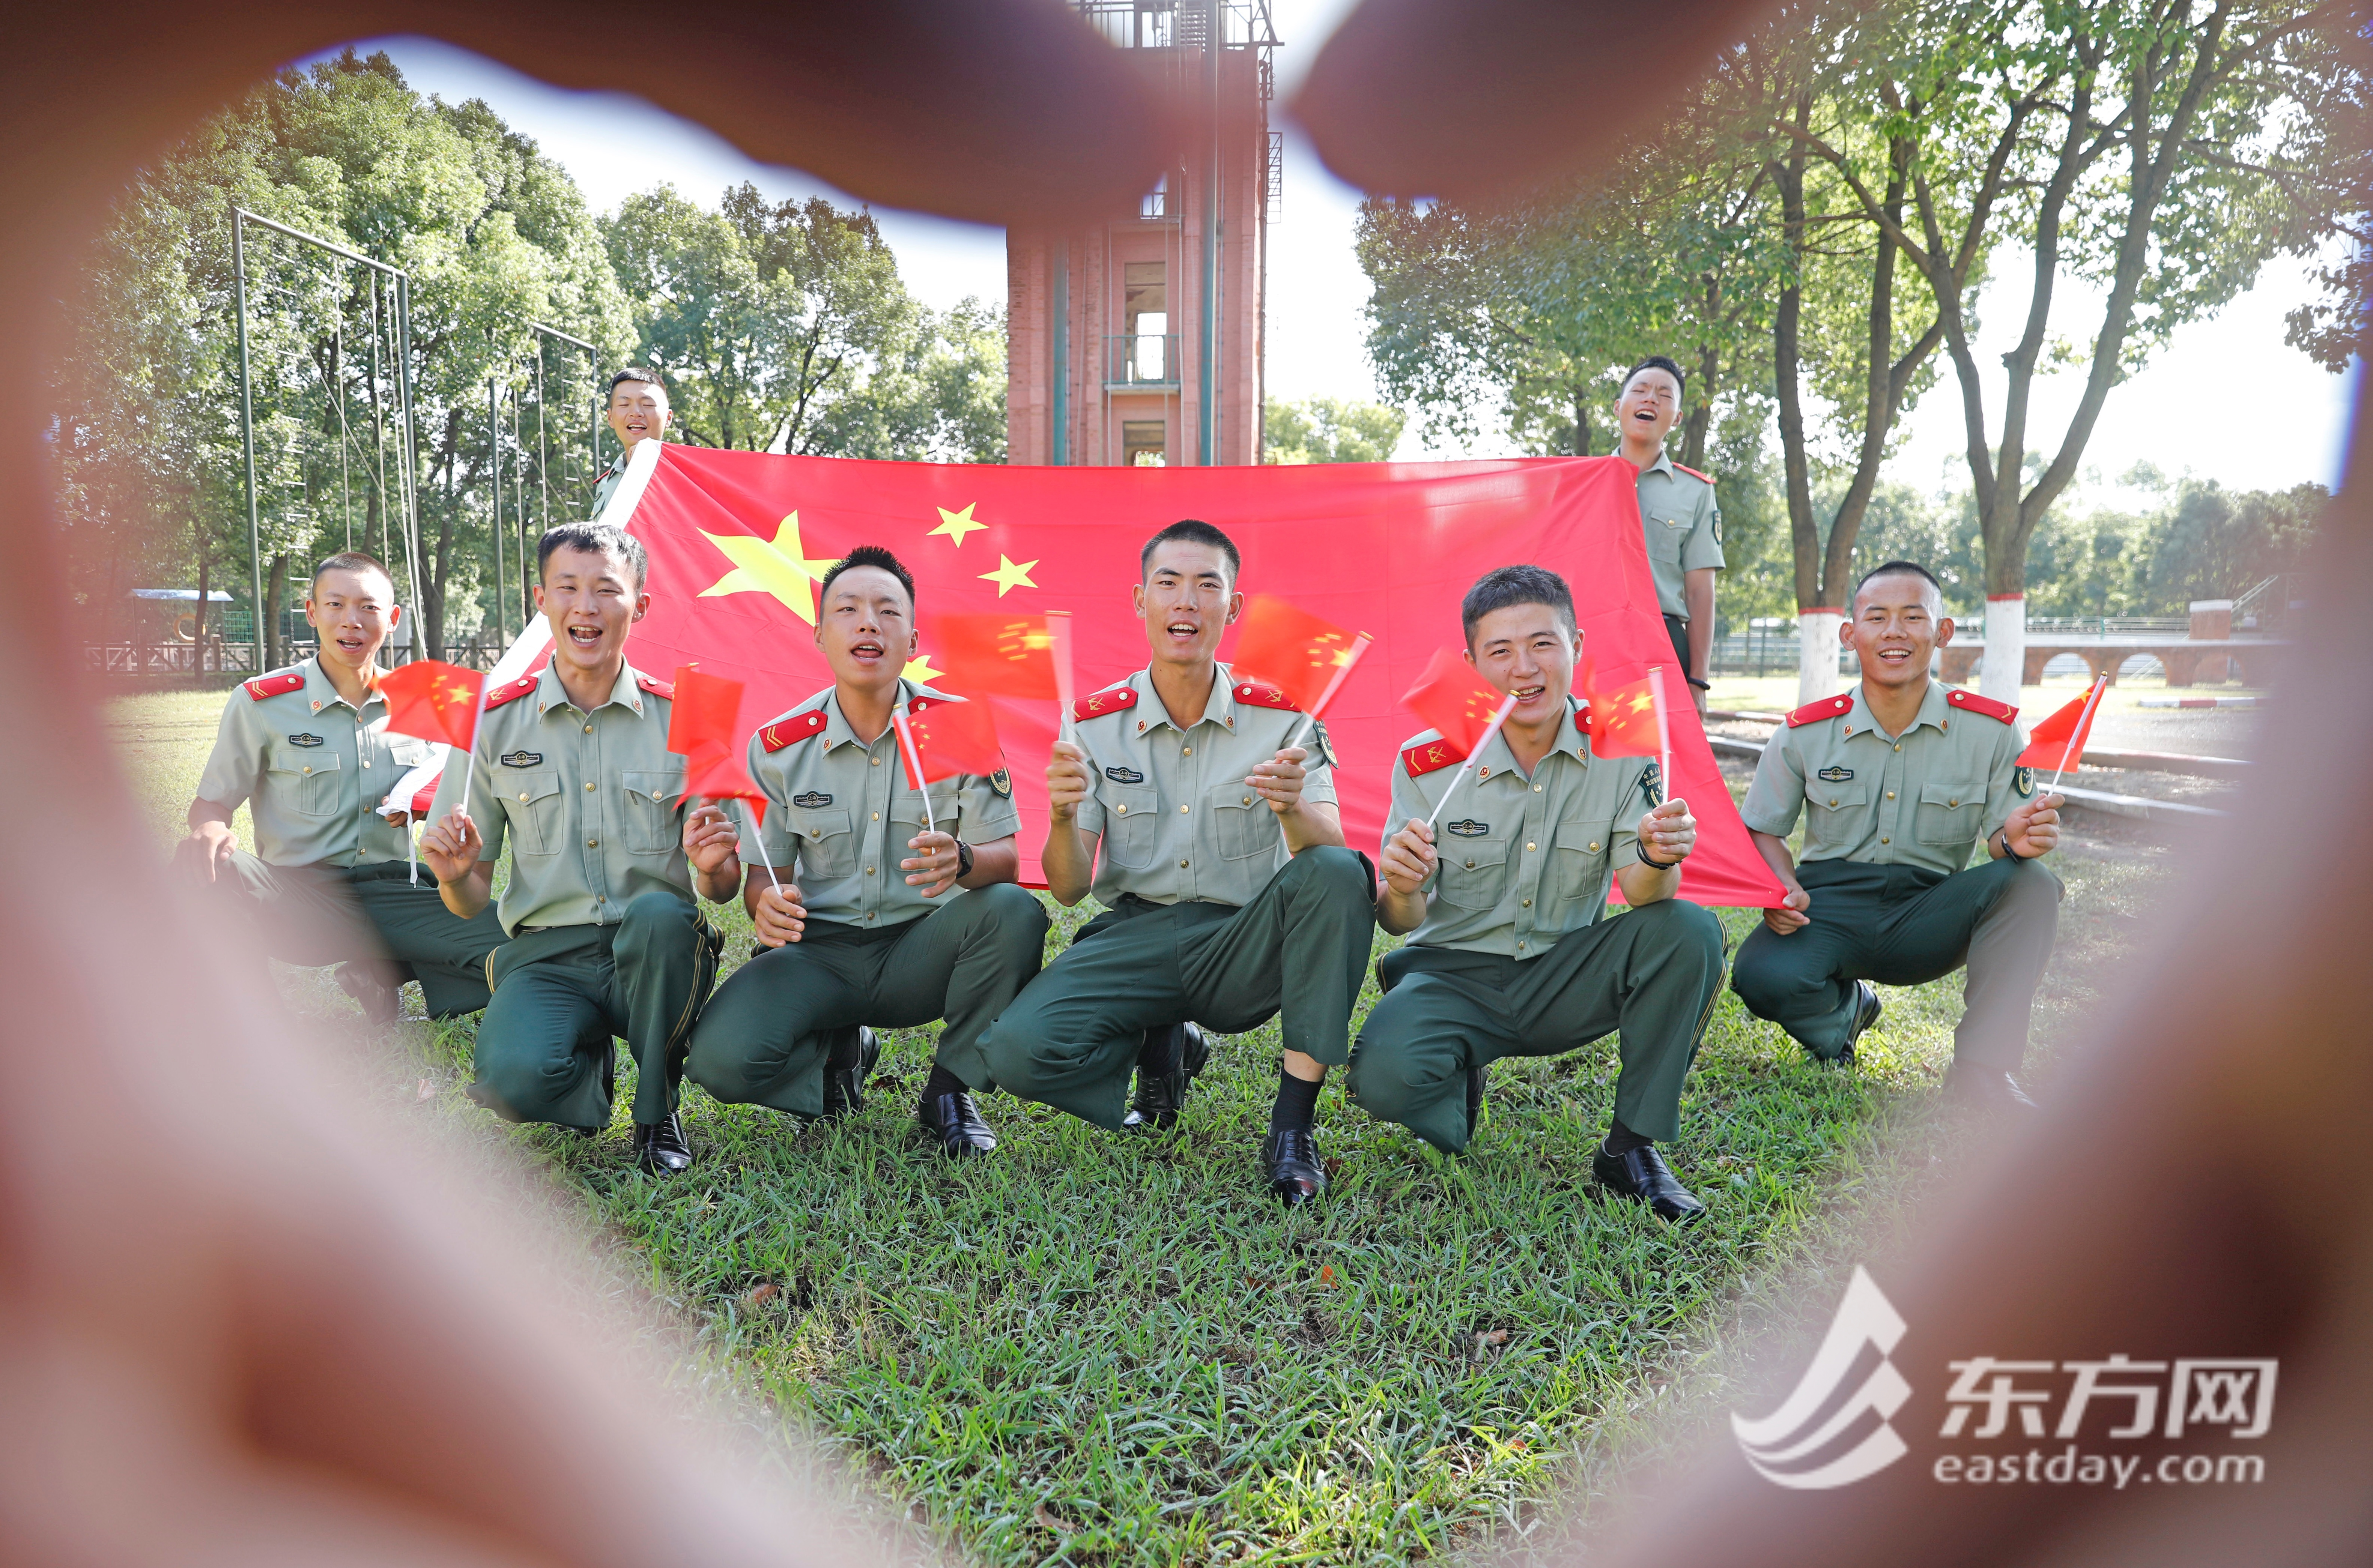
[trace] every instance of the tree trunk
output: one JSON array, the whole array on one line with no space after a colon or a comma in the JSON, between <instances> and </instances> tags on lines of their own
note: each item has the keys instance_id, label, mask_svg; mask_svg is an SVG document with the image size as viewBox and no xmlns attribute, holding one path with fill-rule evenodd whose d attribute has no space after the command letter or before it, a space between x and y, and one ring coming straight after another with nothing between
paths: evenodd
<instances>
[{"instance_id":1,"label":"tree trunk","mask_svg":"<svg viewBox=\"0 0 2373 1568\"><path fill-rule=\"evenodd\" d=\"M1572 389L1572 405L1574 423L1572 440L1573 455L1586 457L1591 455L1591 433L1587 397L1588 389L1586 386L1578 386Z\"/></svg>"},{"instance_id":2,"label":"tree trunk","mask_svg":"<svg viewBox=\"0 0 2373 1568\"><path fill-rule=\"evenodd\" d=\"M1820 597L1820 540L1809 489L1809 470L1800 380L1806 213L1804 186L1809 155L1803 135L1796 138L1774 175L1782 201L1783 246L1788 255L1788 270L1774 315L1773 347L1778 425L1783 445L1786 503L1789 514L1796 604L1801 613L1828 607ZM1811 97L1799 94L1794 121L1801 133L1809 131Z\"/></svg>"},{"instance_id":3,"label":"tree trunk","mask_svg":"<svg viewBox=\"0 0 2373 1568\"><path fill-rule=\"evenodd\" d=\"M199 555L197 581L197 597L193 622L193 669L202 675L206 669L206 636L208 596L210 582L210 556L202 550Z\"/></svg>"},{"instance_id":4,"label":"tree trunk","mask_svg":"<svg viewBox=\"0 0 2373 1568\"><path fill-rule=\"evenodd\" d=\"M286 640L282 633L280 608L285 601L288 580L289 554L284 551L272 557L265 586L266 618L263 622L267 668L278 668L290 662Z\"/></svg>"}]
</instances>

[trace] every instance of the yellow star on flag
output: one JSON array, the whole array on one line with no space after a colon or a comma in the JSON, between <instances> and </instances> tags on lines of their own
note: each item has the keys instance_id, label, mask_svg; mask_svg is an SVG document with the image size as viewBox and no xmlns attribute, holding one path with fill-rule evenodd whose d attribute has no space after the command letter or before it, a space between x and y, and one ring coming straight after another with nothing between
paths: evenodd
<instances>
[{"instance_id":1,"label":"yellow star on flag","mask_svg":"<svg viewBox=\"0 0 2373 1568\"><path fill-rule=\"evenodd\" d=\"M469 702L473 694L472 688L467 683L457 681L450 689L449 703L461 703Z\"/></svg>"},{"instance_id":2,"label":"yellow star on flag","mask_svg":"<svg viewBox=\"0 0 2373 1568\"><path fill-rule=\"evenodd\" d=\"M814 586L838 557L804 558L797 511L784 517L772 542L752 535L702 533L735 566L698 597L715 597L750 591L768 592L812 626L816 621Z\"/></svg>"},{"instance_id":3,"label":"yellow star on flag","mask_svg":"<svg viewBox=\"0 0 2373 1568\"><path fill-rule=\"evenodd\" d=\"M1647 711L1653 706L1653 698L1644 691L1633 696L1631 704L1632 713L1636 714Z\"/></svg>"},{"instance_id":4,"label":"yellow star on flag","mask_svg":"<svg viewBox=\"0 0 2373 1568\"><path fill-rule=\"evenodd\" d=\"M956 546L960 547L969 531L982 529L988 526L972 517L976 502L969 504L959 512L941 507L936 507L942 520L940 526L925 537L949 536Z\"/></svg>"},{"instance_id":5,"label":"yellow star on flag","mask_svg":"<svg viewBox=\"0 0 2373 1568\"><path fill-rule=\"evenodd\" d=\"M999 586L999 595L1000 598L1012 587L1022 586L1035 587L1035 581L1026 574L1039 563L1037 559L1017 564L1000 552L1000 564L998 569L978 575L981 578L996 582Z\"/></svg>"},{"instance_id":6,"label":"yellow star on flag","mask_svg":"<svg viewBox=\"0 0 2373 1568\"><path fill-rule=\"evenodd\" d=\"M926 652L908 661L902 670L902 677L908 680L923 684L927 684L943 676L945 672L932 667L929 655Z\"/></svg>"}]
</instances>

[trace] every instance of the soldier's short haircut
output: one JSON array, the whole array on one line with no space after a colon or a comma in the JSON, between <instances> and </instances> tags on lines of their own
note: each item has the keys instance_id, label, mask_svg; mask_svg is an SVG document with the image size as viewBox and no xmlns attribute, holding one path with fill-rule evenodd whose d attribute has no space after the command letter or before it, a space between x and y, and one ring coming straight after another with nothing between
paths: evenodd
<instances>
[{"instance_id":1,"label":"soldier's short haircut","mask_svg":"<svg viewBox=\"0 0 2373 1568\"><path fill-rule=\"evenodd\" d=\"M1553 571L1533 564L1514 564L1492 569L1476 581L1464 597L1461 607L1463 631L1468 646L1472 648L1476 628L1483 617L1498 610L1523 604L1541 604L1557 611L1570 633L1576 628L1576 618L1570 589L1565 580Z\"/></svg>"},{"instance_id":2,"label":"soldier's short haircut","mask_svg":"<svg viewBox=\"0 0 2373 1568\"><path fill-rule=\"evenodd\" d=\"M1849 609L1857 600L1864 587L1876 578L1891 575L1912 575L1923 580L1935 591L1940 606L1943 600L1943 586L1929 569L1914 562L1898 559L1882 563L1863 574L1856 583L1849 601Z\"/></svg>"},{"instance_id":3,"label":"soldier's short haircut","mask_svg":"<svg viewBox=\"0 0 2373 1568\"><path fill-rule=\"evenodd\" d=\"M1232 587L1241 571L1241 554L1233 541L1219 528L1206 522L1194 519L1183 519L1165 527L1147 540L1140 552L1140 578L1150 575L1151 563L1157 548L1166 542L1190 542L1220 550L1227 562L1229 581Z\"/></svg>"},{"instance_id":4,"label":"soldier's short haircut","mask_svg":"<svg viewBox=\"0 0 2373 1568\"><path fill-rule=\"evenodd\" d=\"M380 561L366 552L345 551L323 558L314 567L310 581L316 593L322 575L333 571L345 571L377 575L389 585L391 597L393 591L392 572Z\"/></svg>"},{"instance_id":5,"label":"soldier's short haircut","mask_svg":"<svg viewBox=\"0 0 2373 1568\"><path fill-rule=\"evenodd\" d=\"M1646 357L1631 367L1625 375L1622 385L1628 389L1632 378L1644 369L1653 368L1663 369L1674 377L1679 393L1686 395L1687 375L1677 362L1671 357L1658 354Z\"/></svg>"},{"instance_id":6,"label":"soldier's short haircut","mask_svg":"<svg viewBox=\"0 0 2373 1568\"><path fill-rule=\"evenodd\" d=\"M835 579L853 567L871 567L887 573L899 582L906 595L910 618L916 603L916 585L911 574L889 549L875 545L861 545L855 548L830 567L822 578L818 590L819 608L828 596Z\"/></svg>"},{"instance_id":7,"label":"soldier's short haircut","mask_svg":"<svg viewBox=\"0 0 2373 1568\"><path fill-rule=\"evenodd\" d=\"M658 388L664 395L668 389L657 371L643 366L630 366L617 370L609 380L605 400L622 383L645 383Z\"/></svg>"},{"instance_id":8,"label":"soldier's short haircut","mask_svg":"<svg viewBox=\"0 0 2373 1568\"><path fill-rule=\"evenodd\" d=\"M575 521L550 528L542 535L537 545L537 566L540 579L551 556L560 549L611 555L629 566L635 589L639 592L647 583L649 556L641 541L612 524Z\"/></svg>"}]
</instances>

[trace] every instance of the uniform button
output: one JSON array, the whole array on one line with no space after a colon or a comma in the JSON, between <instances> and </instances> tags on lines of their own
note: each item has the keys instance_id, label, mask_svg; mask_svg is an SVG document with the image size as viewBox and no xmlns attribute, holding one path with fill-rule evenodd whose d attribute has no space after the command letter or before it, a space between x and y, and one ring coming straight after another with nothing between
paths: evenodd
<instances>
[{"instance_id":1,"label":"uniform button","mask_svg":"<svg viewBox=\"0 0 2373 1568\"><path fill-rule=\"evenodd\" d=\"M1889 837L1882 836L1881 842L1883 845L1891 842Z\"/></svg>"},{"instance_id":2,"label":"uniform button","mask_svg":"<svg viewBox=\"0 0 2373 1568\"><path fill-rule=\"evenodd\" d=\"M865 867L865 874L871 876L875 874L875 867L869 865Z\"/></svg>"},{"instance_id":3,"label":"uniform button","mask_svg":"<svg viewBox=\"0 0 2373 1568\"><path fill-rule=\"evenodd\" d=\"M1896 798L1896 791L1888 790L1886 794L1886 798L1892 800Z\"/></svg>"},{"instance_id":4,"label":"uniform button","mask_svg":"<svg viewBox=\"0 0 2373 1568\"><path fill-rule=\"evenodd\" d=\"M597 895L597 903L606 903L606 895Z\"/></svg>"},{"instance_id":5,"label":"uniform button","mask_svg":"<svg viewBox=\"0 0 2373 1568\"><path fill-rule=\"evenodd\" d=\"M598 848L598 840L593 838L590 838L585 842L588 848Z\"/></svg>"},{"instance_id":6,"label":"uniform button","mask_svg":"<svg viewBox=\"0 0 2373 1568\"><path fill-rule=\"evenodd\" d=\"M1186 814L1189 810L1189 806L1182 804L1179 808L1181 814Z\"/></svg>"},{"instance_id":7,"label":"uniform button","mask_svg":"<svg viewBox=\"0 0 2373 1568\"><path fill-rule=\"evenodd\" d=\"M877 757L870 759L871 765L877 766L881 766L881 759Z\"/></svg>"},{"instance_id":8,"label":"uniform button","mask_svg":"<svg viewBox=\"0 0 2373 1568\"><path fill-rule=\"evenodd\" d=\"M589 723L583 726L583 732L589 734L592 733L592 726Z\"/></svg>"},{"instance_id":9,"label":"uniform button","mask_svg":"<svg viewBox=\"0 0 2373 1568\"><path fill-rule=\"evenodd\" d=\"M1834 808L1838 804L1837 797L1829 797L1828 804Z\"/></svg>"},{"instance_id":10,"label":"uniform button","mask_svg":"<svg viewBox=\"0 0 2373 1568\"><path fill-rule=\"evenodd\" d=\"M1958 798L1948 799L1948 807L1958 807Z\"/></svg>"},{"instance_id":11,"label":"uniform button","mask_svg":"<svg viewBox=\"0 0 2373 1568\"><path fill-rule=\"evenodd\" d=\"M1125 804L1118 804L1116 808L1116 815L1125 815L1129 807Z\"/></svg>"},{"instance_id":12,"label":"uniform button","mask_svg":"<svg viewBox=\"0 0 2373 1568\"><path fill-rule=\"evenodd\" d=\"M876 821L880 820L880 815L878 811L871 814L871 819Z\"/></svg>"},{"instance_id":13,"label":"uniform button","mask_svg":"<svg viewBox=\"0 0 2373 1568\"><path fill-rule=\"evenodd\" d=\"M1536 845L1534 842L1528 842L1525 847L1528 853L1535 851Z\"/></svg>"},{"instance_id":14,"label":"uniform button","mask_svg":"<svg viewBox=\"0 0 2373 1568\"><path fill-rule=\"evenodd\" d=\"M1517 949L1521 951L1525 948L1526 945L1523 941L1519 941L1516 945Z\"/></svg>"},{"instance_id":15,"label":"uniform button","mask_svg":"<svg viewBox=\"0 0 2373 1568\"><path fill-rule=\"evenodd\" d=\"M1188 746L1182 749L1182 756L1192 756L1192 747Z\"/></svg>"},{"instance_id":16,"label":"uniform button","mask_svg":"<svg viewBox=\"0 0 2373 1568\"><path fill-rule=\"evenodd\" d=\"M1252 803L1252 797L1248 795L1243 797L1242 804L1248 806Z\"/></svg>"},{"instance_id":17,"label":"uniform button","mask_svg":"<svg viewBox=\"0 0 2373 1568\"><path fill-rule=\"evenodd\" d=\"M1476 862L1470 858L1464 863L1466 868L1470 869L1475 868Z\"/></svg>"},{"instance_id":18,"label":"uniform button","mask_svg":"<svg viewBox=\"0 0 2373 1568\"><path fill-rule=\"evenodd\" d=\"M1523 907L1527 908L1531 907L1532 900L1528 898L1522 900Z\"/></svg>"},{"instance_id":19,"label":"uniform button","mask_svg":"<svg viewBox=\"0 0 2373 1568\"><path fill-rule=\"evenodd\" d=\"M518 798L522 802L527 802L530 798L530 795L526 792L521 792Z\"/></svg>"},{"instance_id":20,"label":"uniform button","mask_svg":"<svg viewBox=\"0 0 2373 1568\"><path fill-rule=\"evenodd\" d=\"M1901 743L1899 742L1894 744L1893 749L1899 753L1901 749Z\"/></svg>"},{"instance_id":21,"label":"uniform button","mask_svg":"<svg viewBox=\"0 0 2373 1568\"><path fill-rule=\"evenodd\" d=\"M594 791L595 787L595 784L591 781L588 781L585 785L585 789L590 793Z\"/></svg>"},{"instance_id":22,"label":"uniform button","mask_svg":"<svg viewBox=\"0 0 2373 1568\"><path fill-rule=\"evenodd\" d=\"M312 770L309 764L301 770L304 774L310 775Z\"/></svg>"},{"instance_id":23,"label":"uniform button","mask_svg":"<svg viewBox=\"0 0 2373 1568\"><path fill-rule=\"evenodd\" d=\"M1183 869L1187 868L1189 865L1189 861L1183 857L1178 863L1179 867Z\"/></svg>"},{"instance_id":24,"label":"uniform button","mask_svg":"<svg viewBox=\"0 0 2373 1568\"><path fill-rule=\"evenodd\" d=\"M1588 852L1595 853L1598 851L1599 845L1598 842L1593 841L1587 846Z\"/></svg>"}]
</instances>

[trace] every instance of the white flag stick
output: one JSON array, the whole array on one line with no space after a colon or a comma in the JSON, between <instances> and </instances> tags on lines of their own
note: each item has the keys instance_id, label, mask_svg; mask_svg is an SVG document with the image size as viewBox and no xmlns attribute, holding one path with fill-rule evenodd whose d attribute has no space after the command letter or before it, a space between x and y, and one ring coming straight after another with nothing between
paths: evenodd
<instances>
[{"instance_id":1,"label":"white flag stick","mask_svg":"<svg viewBox=\"0 0 2373 1568\"><path fill-rule=\"evenodd\" d=\"M2089 720L2108 683L2108 676L2097 677L2070 743L2063 748L2062 761L2047 788L2047 793L2056 791L2072 758L2079 758L2084 740L2088 738Z\"/></svg>"},{"instance_id":2,"label":"white flag stick","mask_svg":"<svg viewBox=\"0 0 2373 1568\"><path fill-rule=\"evenodd\" d=\"M761 821L748 800L740 801L750 838L755 847L762 865L768 873L770 884L779 892L780 884L763 841Z\"/></svg>"},{"instance_id":3,"label":"white flag stick","mask_svg":"<svg viewBox=\"0 0 2373 1568\"><path fill-rule=\"evenodd\" d=\"M1432 828L1459 784L1472 768L1476 757L1500 731L1518 699L1511 692L1503 701L1472 749L1464 760L1426 823L1429 830Z\"/></svg>"},{"instance_id":4,"label":"white flag stick","mask_svg":"<svg viewBox=\"0 0 2373 1568\"><path fill-rule=\"evenodd\" d=\"M1651 692L1659 739L1659 779L1661 791L1666 800L1672 798L1672 778L1670 765L1670 746L1667 713L1663 692L1662 666L1651 666L1649 671L1651 679Z\"/></svg>"},{"instance_id":5,"label":"white flag stick","mask_svg":"<svg viewBox=\"0 0 2373 1568\"><path fill-rule=\"evenodd\" d=\"M1362 633L1355 635L1355 639L1329 682L1287 742L1287 749L1299 746L1333 700L1374 640L1370 635Z\"/></svg>"},{"instance_id":6,"label":"white flag stick","mask_svg":"<svg viewBox=\"0 0 2373 1568\"><path fill-rule=\"evenodd\" d=\"M1075 679L1073 668L1071 614L1068 611L1047 611L1044 617L1050 639L1050 657L1058 688L1059 738L1078 745L1074 715Z\"/></svg>"},{"instance_id":7,"label":"white flag stick","mask_svg":"<svg viewBox=\"0 0 2373 1568\"><path fill-rule=\"evenodd\" d=\"M919 749L910 728L908 704L902 703L894 707L893 721L897 733L903 762L907 766L910 779L922 797L927 821L927 830L937 832Z\"/></svg>"},{"instance_id":8,"label":"white flag stick","mask_svg":"<svg viewBox=\"0 0 2373 1568\"><path fill-rule=\"evenodd\" d=\"M407 811L404 817L404 829L407 840L407 857L409 865L409 878L411 885L417 887L418 850L415 823L413 815Z\"/></svg>"}]
</instances>

